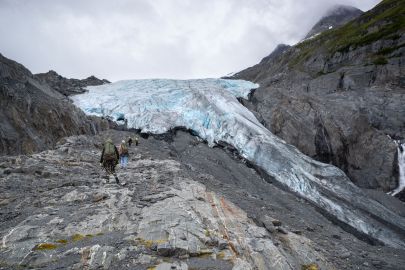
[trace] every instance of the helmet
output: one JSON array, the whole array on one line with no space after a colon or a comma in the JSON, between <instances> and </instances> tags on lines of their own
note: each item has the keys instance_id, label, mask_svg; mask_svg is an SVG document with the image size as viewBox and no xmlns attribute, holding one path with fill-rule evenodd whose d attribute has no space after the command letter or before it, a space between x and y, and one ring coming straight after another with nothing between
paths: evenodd
<instances>
[{"instance_id":1,"label":"helmet","mask_svg":"<svg viewBox=\"0 0 405 270\"><path fill-rule=\"evenodd\" d=\"M125 140L122 140L122 143L125 143Z\"/></svg>"}]
</instances>

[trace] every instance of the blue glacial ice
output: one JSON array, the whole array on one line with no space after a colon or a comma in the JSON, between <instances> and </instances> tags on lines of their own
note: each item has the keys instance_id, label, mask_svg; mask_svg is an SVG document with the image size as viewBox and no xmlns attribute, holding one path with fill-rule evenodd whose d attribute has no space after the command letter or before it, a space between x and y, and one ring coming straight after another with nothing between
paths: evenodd
<instances>
[{"instance_id":1,"label":"blue glacial ice","mask_svg":"<svg viewBox=\"0 0 405 270\"><path fill-rule=\"evenodd\" d=\"M391 246L405 248L405 219L375 201L368 198L354 185L349 180L343 172L334 166L318 162L306 156L274 135L261 124L252 113L239 102L236 98L247 98L252 89L259 88L257 84L241 80L207 79L185 80L173 80L156 79L152 80L130 80L97 86L88 87L88 92L72 97L75 104L90 115L107 116L117 119L123 116L129 121L127 126L147 132L159 134L176 127L186 127L208 142L210 146L222 141L234 146L242 156L260 168L277 181L327 213L335 219L347 225L362 235Z\"/></svg>"}]
</instances>

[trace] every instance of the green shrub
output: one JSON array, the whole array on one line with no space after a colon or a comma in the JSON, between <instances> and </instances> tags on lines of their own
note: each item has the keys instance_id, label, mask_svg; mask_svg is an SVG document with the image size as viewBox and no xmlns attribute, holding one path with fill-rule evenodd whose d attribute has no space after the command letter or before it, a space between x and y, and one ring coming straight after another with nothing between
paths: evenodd
<instances>
[{"instance_id":1,"label":"green shrub","mask_svg":"<svg viewBox=\"0 0 405 270\"><path fill-rule=\"evenodd\" d=\"M380 50L377 54L380 55L388 55L400 48L405 46L405 44L400 44L400 45L392 47L388 47Z\"/></svg>"},{"instance_id":2,"label":"green shrub","mask_svg":"<svg viewBox=\"0 0 405 270\"><path fill-rule=\"evenodd\" d=\"M373 61L373 64L376 65L386 65L388 62L386 58L385 57L380 55L381 56L377 56Z\"/></svg>"}]
</instances>

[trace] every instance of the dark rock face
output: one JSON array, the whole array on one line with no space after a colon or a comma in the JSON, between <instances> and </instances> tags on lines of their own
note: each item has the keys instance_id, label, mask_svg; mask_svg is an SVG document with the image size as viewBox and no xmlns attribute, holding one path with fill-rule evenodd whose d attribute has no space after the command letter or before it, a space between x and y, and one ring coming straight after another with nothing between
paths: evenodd
<instances>
[{"instance_id":1,"label":"dark rock face","mask_svg":"<svg viewBox=\"0 0 405 270\"><path fill-rule=\"evenodd\" d=\"M90 86L100 85L110 83L108 80L104 79L100 80L94 76L91 76L85 79L80 80L78 79L68 79L51 70L50 72L44 73L35 74L34 77L41 82L48 84L52 88L66 96L68 96L85 92L85 87Z\"/></svg>"},{"instance_id":2,"label":"dark rock face","mask_svg":"<svg viewBox=\"0 0 405 270\"><path fill-rule=\"evenodd\" d=\"M304 38L308 38L327 30L335 28L341 26L350 21L358 17L363 13L361 10L351 6L338 5L330 9L327 13L321 20L316 23L310 31Z\"/></svg>"},{"instance_id":3,"label":"dark rock face","mask_svg":"<svg viewBox=\"0 0 405 270\"><path fill-rule=\"evenodd\" d=\"M257 65L237 73L234 77L257 82L262 86L255 91L250 103L246 104L271 131L289 143L295 145L304 153L318 160L338 166L360 187L381 189L387 192L398 185L398 172L396 154L396 143L390 138L401 139L405 137L405 95L404 82L405 66L404 47L405 35L394 15L401 12L401 1L383 1L380 5L341 28L325 32L319 36L286 49L275 57L268 57ZM349 36L360 30L366 23L369 34Z\"/></svg>"},{"instance_id":4,"label":"dark rock face","mask_svg":"<svg viewBox=\"0 0 405 270\"><path fill-rule=\"evenodd\" d=\"M0 154L7 154L30 153L51 147L62 137L70 135L83 134L93 134L100 130L104 129L105 123L97 118L90 118L86 116L77 108L64 96L47 85L41 84L24 66L6 58L0 54Z\"/></svg>"}]
</instances>

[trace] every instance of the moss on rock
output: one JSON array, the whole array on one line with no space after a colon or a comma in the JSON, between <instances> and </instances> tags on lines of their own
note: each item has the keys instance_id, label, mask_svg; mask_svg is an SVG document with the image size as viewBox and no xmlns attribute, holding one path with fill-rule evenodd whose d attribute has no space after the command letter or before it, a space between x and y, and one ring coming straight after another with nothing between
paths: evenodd
<instances>
[{"instance_id":1,"label":"moss on rock","mask_svg":"<svg viewBox=\"0 0 405 270\"><path fill-rule=\"evenodd\" d=\"M53 250L57 248L57 245L53 243L41 243L37 245L34 248L34 250Z\"/></svg>"}]
</instances>

